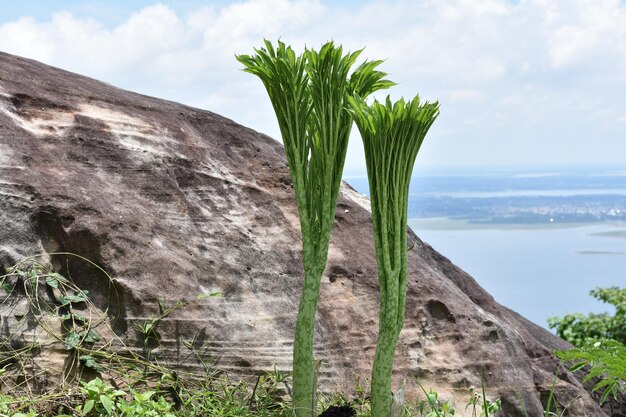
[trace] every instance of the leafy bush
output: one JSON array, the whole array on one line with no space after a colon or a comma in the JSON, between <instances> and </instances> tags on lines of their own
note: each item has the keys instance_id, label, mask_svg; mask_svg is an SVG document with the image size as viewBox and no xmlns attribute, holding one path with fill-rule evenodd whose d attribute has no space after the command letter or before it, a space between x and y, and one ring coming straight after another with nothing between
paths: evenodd
<instances>
[{"instance_id":1,"label":"leafy bush","mask_svg":"<svg viewBox=\"0 0 626 417\"><path fill-rule=\"evenodd\" d=\"M615 307L615 314L603 313L598 314L592 313L586 315L578 313L573 314L569 314L563 317L555 317L548 319L548 323L549 327L555 329L558 336L568 341L578 347L586 345L589 339L611 339L626 345L626 288L611 287L609 288L597 288L591 291L590 295L599 300Z\"/></svg>"}]
</instances>

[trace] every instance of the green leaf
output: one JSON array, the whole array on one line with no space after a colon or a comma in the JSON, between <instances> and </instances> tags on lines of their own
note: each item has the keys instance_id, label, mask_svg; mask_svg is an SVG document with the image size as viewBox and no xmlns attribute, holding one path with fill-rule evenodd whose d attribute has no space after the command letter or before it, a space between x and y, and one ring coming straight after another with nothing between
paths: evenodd
<instances>
[{"instance_id":1,"label":"green leaf","mask_svg":"<svg viewBox=\"0 0 626 417\"><path fill-rule=\"evenodd\" d=\"M104 395L100 395L100 401L102 405L106 410L109 415L111 415L113 411L113 403L112 401L108 396Z\"/></svg>"},{"instance_id":2,"label":"green leaf","mask_svg":"<svg viewBox=\"0 0 626 417\"><path fill-rule=\"evenodd\" d=\"M202 300L211 298L216 297L223 297L223 293L220 291L215 291L208 294L201 294L197 295L196 299L198 300Z\"/></svg>"},{"instance_id":3,"label":"green leaf","mask_svg":"<svg viewBox=\"0 0 626 417\"><path fill-rule=\"evenodd\" d=\"M582 361L570 367L569 370L571 372L575 372L581 369L587 365L589 363L586 361Z\"/></svg>"},{"instance_id":4,"label":"green leaf","mask_svg":"<svg viewBox=\"0 0 626 417\"><path fill-rule=\"evenodd\" d=\"M46 284L53 288L57 289L59 285L59 281L54 277L51 276L47 276L45 282L46 280Z\"/></svg>"},{"instance_id":5,"label":"green leaf","mask_svg":"<svg viewBox=\"0 0 626 417\"><path fill-rule=\"evenodd\" d=\"M87 301L87 291L83 291L75 294L67 294L60 297L59 300L63 306L69 305L73 303L78 303Z\"/></svg>"},{"instance_id":6,"label":"green leaf","mask_svg":"<svg viewBox=\"0 0 626 417\"><path fill-rule=\"evenodd\" d=\"M52 272L48 274L48 277L54 278L58 283L62 284L66 284L69 282L67 278L66 278L62 275L56 272Z\"/></svg>"},{"instance_id":7,"label":"green leaf","mask_svg":"<svg viewBox=\"0 0 626 417\"><path fill-rule=\"evenodd\" d=\"M88 400L87 400L84 405L82 410L82 414L86 414L90 412L93 408L95 404L95 401L92 399Z\"/></svg>"},{"instance_id":8,"label":"green leaf","mask_svg":"<svg viewBox=\"0 0 626 417\"><path fill-rule=\"evenodd\" d=\"M80 355L79 359L84 367L92 369L98 372L103 372L104 368L96 362L96 360L90 355Z\"/></svg>"},{"instance_id":9,"label":"green leaf","mask_svg":"<svg viewBox=\"0 0 626 417\"><path fill-rule=\"evenodd\" d=\"M76 323L82 324L86 324L89 320L87 318L79 314L72 311L69 312L61 315L60 317L61 321L70 321L70 320Z\"/></svg>"},{"instance_id":10,"label":"green leaf","mask_svg":"<svg viewBox=\"0 0 626 417\"><path fill-rule=\"evenodd\" d=\"M97 332L93 330L89 330L85 337L83 339L85 343L89 343L92 344L97 342L100 341L100 337L98 333Z\"/></svg>"},{"instance_id":11,"label":"green leaf","mask_svg":"<svg viewBox=\"0 0 626 417\"><path fill-rule=\"evenodd\" d=\"M13 290L13 286L8 282L4 280L3 279L0 283L0 287L4 290L7 295L9 295L11 294Z\"/></svg>"},{"instance_id":12,"label":"green leaf","mask_svg":"<svg viewBox=\"0 0 626 417\"><path fill-rule=\"evenodd\" d=\"M137 402L145 402L149 401L152 396L157 392L153 391L145 391L147 392L140 393L138 392L134 394L134 397Z\"/></svg>"},{"instance_id":13,"label":"green leaf","mask_svg":"<svg viewBox=\"0 0 626 417\"><path fill-rule=\"evenodd\" d=\"M78 347L81 341L81 335L76 332L72 331L67 334L67 335L65 339L65 349L68 350L74 349L74 348Z\"/></svg>"}]
</instances>

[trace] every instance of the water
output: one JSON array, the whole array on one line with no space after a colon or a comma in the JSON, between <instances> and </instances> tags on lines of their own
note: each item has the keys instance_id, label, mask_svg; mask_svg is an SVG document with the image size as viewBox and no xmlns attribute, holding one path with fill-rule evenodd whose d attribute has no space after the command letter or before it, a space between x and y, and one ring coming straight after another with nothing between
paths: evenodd
<instances>
[{"instance_id":1,"label":"water","mask_svg":"<svg viewBox=\"0 0 626 417\"><path fill-rule=\"evenodd\" d=\"M566 227L508 227L504 226L476 227L460 223L435 220L412 219L409 224L420 237L471 275L500 303L516 311L537 324L546 327L548 317L564 315L568 313L612 311L612 307L598 302L587 294L595 287L626 286L626 238L619 235L626 230L626 225L612 224L600 224Z\"/></svg>"},{"instance_id":2,"label":"water","mask_svg":"<svg viewBox=\"0 0 626 417\"><path fill-rule=\"evenodd\" d=\"M626 173L622 170L593 170L555 171L536 172L528 171L421 176L413 178L410 189L409 206L409 224L420 237L471 275L500 303L516 311L537 324L547 328L547 318L577 312L612 312L613 308L597 301L588 295L594 287L626 286ZM360 192L368 194L366 177L347 179Z\"/></svg>"}]
</instances>

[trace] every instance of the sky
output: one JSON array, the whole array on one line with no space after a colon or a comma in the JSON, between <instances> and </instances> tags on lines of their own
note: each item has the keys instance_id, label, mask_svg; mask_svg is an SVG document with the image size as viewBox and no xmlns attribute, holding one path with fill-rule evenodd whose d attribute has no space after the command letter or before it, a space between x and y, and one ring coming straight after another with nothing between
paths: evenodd
<instances>
[{"instance_id":1,"label":"sky","mask_svg":"<svg viewBox=\"0 0 626 417\"><path fill-rule=\"evenodd\" d=\"M0 49L101 80L126 89L210 110L278 139L278 128L269 100L258 78L243 72L234 54L250 53L265 39L281 39L295 48L316 47L331 39L350 50L365 48L362 58L386 60L382 67L398 85L376 97L411 98L417 94L423 99L441 101L441 113L422 147L415 169L449 171L512 168L599 166L626 166L626 2L614 0L481 0L333 1L312 0L168 1L128 1L25 0L0 2ZM362 146L355 126L344 173L348 177L366 174Z\"/></svg>"}]
</instances>

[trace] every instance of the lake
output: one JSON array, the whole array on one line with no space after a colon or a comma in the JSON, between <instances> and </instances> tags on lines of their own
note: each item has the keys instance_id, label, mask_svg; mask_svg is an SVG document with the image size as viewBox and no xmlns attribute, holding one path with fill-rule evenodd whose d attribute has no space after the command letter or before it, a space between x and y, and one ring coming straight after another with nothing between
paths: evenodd
<instances>
[{"instance_id":1,"label":"lake","mask_svg":"<svg viewBox=\"0 0 626 417\"><path fill-rule=\"evenodd\" d=\"M411 219L408 224L420 237L471 275L500 303L516 311L537 324L546 327L546 318L553 316L562 316L568 313L613 311L608 307L589 296L589 291L595 287L626 286L626 224L598 224L588 225L531 227L483 226L478 227L459 222L437 219Z\"/></svg>"},{"instance_id":2,"label":"lake","mask_svg":"<svg viewBox=\"0 0 626 417\"><path fill-rule=\"evenodd\" d=\"M614 310L588 296L594 287L626 286L626 174L623 170L585 169L566 171L553 170L533 171L488 172L448 175L444 174L417 176L412 179L409 200L409 226L425 241L475 278L496 300L543 327L547 326L547 318L577 312L600 312ZM367 178L353 177L346 180L359 191L368 195Z\"/></svg>"}]
</instances>

